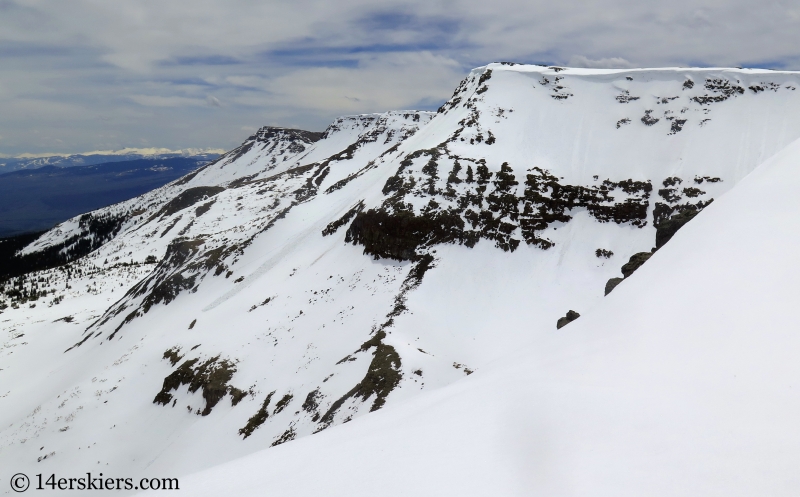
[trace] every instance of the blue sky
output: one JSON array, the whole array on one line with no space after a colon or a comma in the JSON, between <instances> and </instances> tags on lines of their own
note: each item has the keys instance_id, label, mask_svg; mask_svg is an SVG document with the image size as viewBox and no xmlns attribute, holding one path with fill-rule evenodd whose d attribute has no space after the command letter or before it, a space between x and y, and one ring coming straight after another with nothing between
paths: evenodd
<instances>
[{"instance_id":1,"label":"blue sky","mask_svg":"<svg viewBox=\"0 0 800 497\"><path fill-rule=\"evenodd\" d=\"M595 67L623 67L709 65L800 69L800 3L781 1L563 1L471 0L371 2L356 0L323 1L187 0L0 0L0 154L65 153L133 147L198 148L232 148L262 124L321 130L337 115L398 109L436 109L471 68L499 60Z\"/></svg>"}]
</instances>

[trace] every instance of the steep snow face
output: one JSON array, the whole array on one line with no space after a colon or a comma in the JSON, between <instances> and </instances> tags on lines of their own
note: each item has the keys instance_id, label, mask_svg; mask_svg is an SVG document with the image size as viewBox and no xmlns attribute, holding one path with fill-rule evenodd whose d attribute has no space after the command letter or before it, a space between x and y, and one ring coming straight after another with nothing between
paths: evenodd
<instances>
[{"instance_id":1,"label":"steep snow face","mask_svg":"<svg viewBox=\"0 0 800 497\"><path fill-rule=\"evenodd\" d=\"M292 158L303 152L320 138L320 134L301 130L270 127L263 127L250 137L239 147L222 156L210 166L201 171L188 182L193 185L220 185L247 176L256 176L270 172L282 166Z\"/></svg>"},{"instance_id":2,"label":"steep snow face","mask_svg":"<svg viewBox=\"0 0 800 497\"><path fill-rule=\"evenodd\" d=\"M564 329L541 334L536 341L452 385L422 395L406 403L330 431L240 459L182 480L182 488L193 495L260 496L267 487L274 495L389 496L426 495L458 496L509 495L611 496L664 495L796 496L800 433L795 426L800 407L798 389L800 344L795 316L800 270L796 255L800 247L800 141L796 142L759 168L703 212L599 307Z\"/></svg>"},{"instance_id":3,"label":"steep snow face","mask_svg":"<svg viewBox=\"0 0 800 497\"><path fill-rule=\"evenodd\" d=\"M480 145L481 155L515 152L520 160L556 172L570 182L591 183L594 175L654 180L658 177L678 176L691 181L696 174L724 177L736 182L759 164L790 143L797 136L798 124L792 114L798 110L798 74L790 72L726 69L676 69L598 70L549 68L493 64L473 71L444 106L446 119L441 120L442 125L461 131L451 142L450 149L457 154L475 149L465 146L473 140ZM492 135L497 138L496 146L488 146Z\"/></svg>"},{"instance_id":4,"label":"steep snow face","mask_svg":"<svg viewBox=\"0 0 800 497\"><path fill-rule=\"evenodd\" d=\"M130 474L183 474L323 430L449 384L551 333L569 309L586 316L603 302L605 284L633 254L653 248L658 225L704 209L763 160L800 136L800 96L794 89L798 74L736 70L685 70L594 71L494 64L472 71L437 114L408 111L339 118L322 135L267 127L205 169L143 196L67 221L21 251L20 262L35 267L63 265L14 278L4 285L2 370L0 374L0 461L3 466L81 472L92 465Z\"/></svg>"},{"instance_id":5,"label":"steep snow face","mask_svg":"<svg viewBox=\"0 0 800 497\"><path fill-rule=\"evenodd\" d=\"M21 318L2 322L9 339L4 345L12 362L3 381L17 392L16 414L3 409L4 417L22 420L2 435L2 457L16 458L15 453L30 450L28 458L34 462L53 452L64 454L65 468L77 468L99 455L107 463L140 472L155 455L153 440L166 441L176 419L209 416L223 397L225 408L240 402L253 404L231 423L211 423L233 443L215 455L206 444L192 461L179 451L167 457L184 471L252 451L264 444L240 442L262 424L259 406L272 397L266 388L280 386L280 393L263 410L284 425L266 435L275 438L287 431L286 439L318 429L325 405L321 391L297 392L312 383L347 390L364 374L359 366L348 368L342 379L329 379L333 365L368 339L372 315L365 312L352 327L353 338L325 351L337 358L313 369L318 360L312 336L298 335L292 323L300 317L303 325L324 333L333 325L338 327L355 313L349 303L367 302L376 288L348 288L363 277L381 278L388 286L380 289L388 306L402 282L404 266L376 267L365 276L360 254L343 267L326 267L327 277L283 280L297 271L287 266L286 255L319 248L308 241L319 238L331 219L352 207L349 198L332 194L374 169L373 160L409 136L433 116L427 112L402 112L339 119L318 142L303 145L304 133L266 129L237 149L199 172L146 195L66 222L20 252L23 257L62 261L95 250L62 268L45 270L14 281L5 288L9 295L35 297L18 308L19 298L4 314ZM101 450L87 452L80 442L67 452L56 449L43 453L26 442L32 437L41 439L41 428L61 421L68 423L53 430L60 435L69 433L70 445L94 432L98 419L110 419L124 437L134 437L143 444L117 459L117 436L100 440ZM25 365L45 349L68 371L54 380L37 376ZM104 351L113 352L134 326L151 338L126 343L119 358L105 357ZM82 330L62 343L47 332L62 326ZM135 402L109 402L105 395L124 391L137 392ZM135 413L158 406L154 414L174 413L165 424ZM324 246L358 254L357 250L330 236ZM138 375L153 365L152 392L143 387ZM176 402L180 396L196 397L202 401L179 406L185 414L174 417ZM131 361L146 341L153 358ZM188 330L191 344L173 340L175 330ZM325 309L307 323L312 304L319 300ZM311 163L282 160L291 153L304 154ZM42 383L48 384L44 397L28 395ZM184 309L182 300L195 294L205 296ZM220 437L209 432L205 435L185 433L179 436L207 438L207 442ZM32 332L42 339L38 348L26 339ZM70 384L68 395L49 390ZM310 203L320 192L331 201ZM330 296L334 291L349 296L337 302ZM25 357L16 352L19 345L34 355ZM93 410L116 405L114 413ZM264 384L265 374L273 376L274 384ZM178 431L190 429L193 423L186 423ZM247 174L237 174L239 164ZM221 183L208 185L214 177ZM276 238L262 238L268 232Z\"/></svg>"}]
</instances>

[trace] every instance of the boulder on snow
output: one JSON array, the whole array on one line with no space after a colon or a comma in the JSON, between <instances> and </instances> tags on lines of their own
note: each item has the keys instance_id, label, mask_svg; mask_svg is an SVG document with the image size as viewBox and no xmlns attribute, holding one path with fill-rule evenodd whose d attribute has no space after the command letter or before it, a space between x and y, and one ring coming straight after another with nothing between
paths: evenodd
<instances>
[{"instance_id":1,"label":"boulder on snow","mask_svg":"<svg viewBox=\"0 0 800 497\"><path fill-rule=\"evenodd\" d=\"M565 317L560 318L557 322L557 329L559 329L580 317L580 314L572 310L569 310Z\"/></svg>"},{"instance_id":2,"label":"boulder on snow","mask_svg":"<svg viewBox=\"0 0 800 497\"><path fill-rule=\"evenodd\" d=\"M693 209L685 209L656 225L656 248L658 249L668 242L681 227L693 219L699 212L699 210Z\"/></svg>"},{"instance_id":3,"label":"boulder on snow","mask_svg":"<svg viewBox=\"0 0 800 497\"><path fill-rule=\"evenodd\" d=\"M605 287L605 295L607 295L620 283L626 278L628 277L640 267L652 256L653 252L640 252L633 255L629 260L629 262L622 266L621 271L625 277L621 278L617 277L608 280Z\"/></svg>"},{"instance_id":4,"label":"boulder on snow","mask_svg":"<svg viewBox=\"0 0 800 497\"><path fill-rule=\"evenodd\" d=\"M621 271L626 279L628 277L640 267L652 256L652 252L640 252L633 255L629 260L629 262L622 266Z\"/></svg>"},{"instance_id":5,"label":"boulder on snow","mask_svg":"<svg viewBox=\"0 0 800 497\"><path fill-rule=\"evenodd\" d=\"M605 287L605 294L603 295L608 295L618 284L622 282L624 278L615 277L608 280Z\"/></svg>"}]
</instances>

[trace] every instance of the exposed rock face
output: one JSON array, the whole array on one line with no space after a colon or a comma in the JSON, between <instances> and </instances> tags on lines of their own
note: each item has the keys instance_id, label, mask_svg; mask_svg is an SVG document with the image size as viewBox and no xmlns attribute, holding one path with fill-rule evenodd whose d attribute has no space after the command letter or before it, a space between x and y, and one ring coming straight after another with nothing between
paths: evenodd
<instances>
[{"instance_id":1,"label":"exposed rock face","mask_svg":"<svg viewBox=\"0 0 800 497\"><path fill-rule=\"evenodd\" d=\"M560 329L580 317L580 314L573 310L569 310L565 317L560 318L557 322L557 329Z\"/></svg>"},{"instance_id":2,"label":"exposed rock face","mask_svg":"<svg viewBox=\"0 0 800 497\"><path fill-rule=\"evenodd\" d=\"M605 287L605 291L604 295L607 295L626 278L630 276L652 256L653 252L640 252L633 255L626 264L622 266L621 271L624 276L623 278L615 277L608 280Z\"/></svg>"},{"instance_id":3,"label":"exposed rock face","mask_svg":"<svg viewBox=\"0 0 800 497\"><path fill-rule=\"evenodd\" d=\"M656 226L656 249L660 248L670 240L680 228L693 219L699 212L699 210L693 209L685 209L674 215Z\"/></svg>"},{"instance_id":4,"label":"exposed rock face","mask_svg":"<svg viewBox=\"0 0 800 497\"><path fill-rule=\"evenodd\" d=\"M607 295L622 282L624 278L615 277L608 280L605 287L605 291L604 295Z\"/></svg>"},{"instance_id":5,"label":"exposed rock face","mask_svg":"<svg viewBox=\"0 0 800 497\"><path fill-rule=\"evenodd\" d=\"M652 252L640 252L633 255L629 260L629 262L622 266L621 270L625 278L629 277L634 272L640 267L652 256Z\"/></svg>"}]
</instances>

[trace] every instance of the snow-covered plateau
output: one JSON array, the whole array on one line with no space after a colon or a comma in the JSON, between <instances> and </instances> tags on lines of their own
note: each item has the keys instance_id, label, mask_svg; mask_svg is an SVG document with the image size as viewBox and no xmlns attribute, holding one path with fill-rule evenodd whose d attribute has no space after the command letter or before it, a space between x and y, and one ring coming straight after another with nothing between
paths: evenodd
<instances>
[{"instance_id":1,"label":"snow-covered plateau","mask_svg":"<svg viewBox=\"0 0 800 497\"><path fill-rule=\"evenodd\" d=\"M400 111L338 118L322 133L266 127L203 169L145 195L74 218L19 248L0 270L0 466L3 480L16 473L76 476L91 472L119 478L178 477L186 495L477 495L617 496L626 495L797 495L800 490L800 395L800 342L793 310L800 293L800 91L799 73L741 69L685 69L590 70L497 63L472 70L438 112Z\"/></svg>"}]
</instances>

